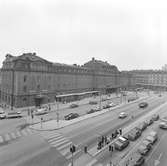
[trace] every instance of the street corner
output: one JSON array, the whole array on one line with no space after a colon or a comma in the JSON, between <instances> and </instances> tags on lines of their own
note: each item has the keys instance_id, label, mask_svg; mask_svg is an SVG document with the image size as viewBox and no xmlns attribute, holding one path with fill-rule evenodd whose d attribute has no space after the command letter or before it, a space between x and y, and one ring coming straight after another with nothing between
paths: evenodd
<instances>
[{"instance_id":1,"label":"street corner","mask_svg":"<svg viewBox=\"0 0 167 166\"><path fill-rule=\"evenodd\" d=\"M30 125L30 129L31 128L35 130L45 131L48 130L56 130L64 127L69 125L69 122L64 120L59 120L59 122L56 121L58 120L48 120L50 121L42 122Z\"/></svg>"}]
</instances>

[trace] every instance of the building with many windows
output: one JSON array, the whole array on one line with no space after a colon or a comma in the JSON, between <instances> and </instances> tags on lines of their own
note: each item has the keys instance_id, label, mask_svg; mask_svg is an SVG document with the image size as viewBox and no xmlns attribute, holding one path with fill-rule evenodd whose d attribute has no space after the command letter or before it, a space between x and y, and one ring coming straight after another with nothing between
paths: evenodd
<instances>
[{"instance_id":1,"label":"building with many windows","mask_svg":"<svg viewBox=\"0 0 167 166\"><path fill-rule=\"evenodd\" d=\"M57 95L81 92L95 91L98 90L105 92L111 92L119 90L121 88L126 88L131 86L135 83L131 73L123 73L118 70L116 66L111 65L107 62L100 61L93 58L88 62L81 66L75 64L71 65L50 62L36 55L36 53L25 53L19 56L14 56L7 54L2 66L1 70L1 74L0 97L1 102L4 102L9 105L16 107L21 107L33 105L38 105L42 103L54 102Z\"/></svg>"},{"instance_id":2,"label":"building with many windows","mask_svg":"<svg viewBox=\"0 0 167 166\"><path fill-rule=\"evenodd\" d=\"M132 70L134 71L130 71L128 72L132 74L134 79L135 79L135 83L137 86L141 86L147 88L155 90L167 90L167 71L159 70Z\"/></svg>"}]
</instances>

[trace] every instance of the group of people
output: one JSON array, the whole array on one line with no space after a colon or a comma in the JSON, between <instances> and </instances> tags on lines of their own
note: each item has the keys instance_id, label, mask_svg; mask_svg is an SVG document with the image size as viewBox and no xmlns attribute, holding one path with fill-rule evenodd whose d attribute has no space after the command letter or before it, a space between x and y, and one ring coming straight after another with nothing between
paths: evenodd
<instances>
[{"instance_id":1,"label":"group of people","mask_svg":"<svg viewBox=\"0 0 167 166\"><path fill-rule=\"evenodd\" d=\"M104 146L108 144L119 135L122 135L122 129L120 128L121 129L117 129L109 136L103 136L99 137L98 143L97 146L98 151L99 150L104 147Z\"/></svg>"}]
</instances>

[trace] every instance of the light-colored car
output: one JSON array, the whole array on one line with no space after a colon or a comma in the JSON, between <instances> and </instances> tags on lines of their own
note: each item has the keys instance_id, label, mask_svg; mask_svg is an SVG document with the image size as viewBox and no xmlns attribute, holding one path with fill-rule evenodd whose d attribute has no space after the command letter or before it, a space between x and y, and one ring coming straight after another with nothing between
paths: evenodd
<instances>
[{"instance_id":1,"label":"light-colored car","mask_svg":"<svg viewBox=\"0 0 167 166\"><path fill-rule=\"evenodd\" d=\"M159 127L159 128L163 129L167 129L167 122L160 122Z\"/></svg>"},{"instance_id":2,"label":"light-colored car","mask_svg":"<svg viewBox=\"0 0 167 166\"><path fill-rule=\"evenodd\" d=\"M40 108L35 111L35 115L43 115L48 113L47 108Z\"/></svg>"},{"instance_id":3,"label":"light-colored car","mask_svg":"<svg viewBox=\"0 0 167 166\"><path fill-rule=\"evenodd\" d=\"M0 119L5 119L6 118L6 114L2 109L0 112Z\"/></svg>"},{"instance_id":4,"label":"light-colored car","mask_svg":"<svg viewBox=\"0 0 167 166\"><path fill-rule=\"evenodd\" d=\"M126 118L128 115L127 113L123 112L121 112L118 117L122 119Z\"/></svg>"}]
</instances>

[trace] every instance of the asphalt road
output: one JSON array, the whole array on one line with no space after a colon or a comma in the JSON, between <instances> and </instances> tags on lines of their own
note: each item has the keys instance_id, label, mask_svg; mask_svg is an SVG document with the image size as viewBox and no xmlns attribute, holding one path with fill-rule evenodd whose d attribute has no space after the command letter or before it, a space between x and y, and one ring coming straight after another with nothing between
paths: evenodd
<instances>
[{"instance_id":1,"label":"asphalt road","mask_svg":"<svg viewBox=\"0 0 167 166\"><path fill-rule=\"evenodd\" d=\"M99 135L104 134L110 133L113 129L119 126L129 124L127 123L131 122L129 117L123 120L118 120L118 114L123 111L128 112L129 116L133 114L135 118L132 121L136 118L156 107L166 101L166 96L159 97L155 96L153 98L147 99L148 103L149 103L149 107L145 109L138 109L138 103L134 103L115 110L101 115L94 118L89 119L62 129L58 131L60 133L69 138L76 144L82 145L86 144L91 146L95 141ZM37 134L33 134L26 137L21 138L16 141L11 142L0 147L0 165L7 166L13 165L22 166L20 165L29 166L57 166L62 166L66 163L70 163L64 157L60 155L56 148L50 148L46 142Z\"/></svg>"}]
</instances>

